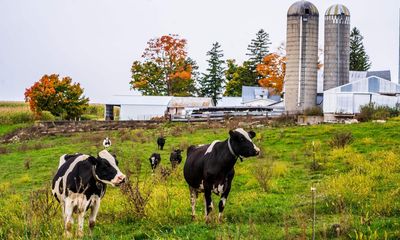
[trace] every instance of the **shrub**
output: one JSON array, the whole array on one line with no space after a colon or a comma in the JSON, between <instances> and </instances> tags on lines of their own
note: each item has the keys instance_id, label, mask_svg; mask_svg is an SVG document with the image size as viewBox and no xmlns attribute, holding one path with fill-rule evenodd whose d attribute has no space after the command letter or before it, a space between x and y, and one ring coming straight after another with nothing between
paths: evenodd
<instances>
[{"instance_id":1,"label":"shrub","mask_svg":"<svg viewBox=\"0 0 400 240\"><path fill-rule=\"evenodd\" d=\"M381 120L379 119L385 120L389 118L390 117L394 117L399 116L400 112L400 108L398 107L391 108L387 106L379 106L374 103L370 103L360 107L360 112L357 116L357 120L361 121L362 122L366 122L372 120Z\"/></svg>"},{"instance_id":2,"label":"shrub","mask_svg":"<svg viewBox=\"0 0 400 240\"><path fill-rule=\"evenodd\" d=\"M323 116L323 112L321 107L319 107L315 106L315 107L308 108L304 110L304 115L309 116Z\"/></svg>"},{"instance_id":3,"label":"shrub","mask_svg":"<svg viewBox=\"0 0 400 240\"><path fill-rule=\"evenodd\" d=\"M332 148L343 148L351 143L352 143L353 139L352 133L350 132L338 132L334 134L328 143Z\"/></svg>"},{"instance_id":4,"label":"shrub","mask_svg":"<svg viewBox=\"0 0 400 240\"><path fill-rule=\"evenodd\" d=\"M267 192L270 190L271 186L271 182L273 175L273 170L274 164L272 160L268 159L262 159L264 160L260 160L258 164L254 167L253 173L255 177L263 191Z\"/></svg>"},{"instance_id":5,"label":"shrub","mask_svg":"<svg viewBox=\"0 0 400 240\"><path fill-rule=\"evenodd\" d=\"M55 121L56 119L54 115L53 115L48 111L42 111L40 116L40 120L45 121Z\"/></svg>"},{"instance_id":6,"label":"shrub","mask_svg":"<svg viewBox=\"0 0 400 240\"><path fill-rule=\"evenodd\" d=\"M145 210L148 203L151 195L154 188L155 182L151 180L149 181L145 181L141 182L140 179L141 167L141 163L140 159L135 159L135 167L134 172L130 171L129 165L128 164L125 171L126 173L126 182L122 185L121 190L123 194L126 198L125 205L125 211L130 214L131 214L137 218L142 218L146 215Z\"/></svg>"}]
</instances>

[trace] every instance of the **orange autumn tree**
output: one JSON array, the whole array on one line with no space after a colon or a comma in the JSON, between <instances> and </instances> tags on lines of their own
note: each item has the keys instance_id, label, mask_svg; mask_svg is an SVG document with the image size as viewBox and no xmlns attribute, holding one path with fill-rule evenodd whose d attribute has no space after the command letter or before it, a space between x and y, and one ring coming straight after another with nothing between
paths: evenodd
<instances>
[{"instance_id":1,"label":"orange autumn tree","mask_svg":"<svg viewBox=\"0 0 400 240\"><path fill-rule=\"evenodd\" d=\"M261 64L258 64L256 69L259 75L263 77L259 80L259 84L261 87L272 88L274 89L276 93L281 93L283 89L283 84L286 71L286 57L278 55L277 53L272 53L265 56Z\"/></svg>"},{"instance_id":2,"label":"orange autumn tree","mask_svg":"<svg viewBox=\"0 0 400 240\"><path fill-rule=\"evenodd\" d=\"M177 35L170 34L149 40L142 56L144 62L136 61L134 62L131 69L132 75L131 88L141 91L143 95L175 95L184 96L191 95L194 88L193 69L196 69L195 62L191 60L187 57L186 47L187 41Z\"/></svg>"},{"instance_id":3,"label":"orange autumn tree","mask_svg":"<svg viewBox=\"0 0 400 240\"><path fill-rule=\"evenodd\" d=\"M37 116L41 115L42 111L50 111L54 116L58 116L65 119L73 119L81 116L88 105L89 99L83 95L83 90L79 83L72 83L72 79L68 77L59 78L59 75L55 74L45 75L38 81L34 83L31 87L26 89L25 94L25 101L29 103L30 108Z\"/></svg>"}]
</instances>

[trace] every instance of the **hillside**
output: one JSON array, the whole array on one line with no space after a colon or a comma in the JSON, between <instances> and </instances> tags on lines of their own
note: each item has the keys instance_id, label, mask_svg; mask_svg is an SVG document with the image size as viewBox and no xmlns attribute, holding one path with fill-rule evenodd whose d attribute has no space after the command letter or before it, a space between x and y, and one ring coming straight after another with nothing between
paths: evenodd
<instances>
[{"instance_id":1,"label":"hillside","mask_svg":"<svg viewBox=\"0 0 400 240\"><path fill-rule=\"evenodd\" d=\"M95 132L43 137L39 139L0 146L0 239L59 239L63 232L61 210L49 193L51 179L57 168L59 158L62 154L80 152L96 155L102 148L101 141L107 135L114 141L110 151L116 153L122 172L132 172L131 179L135 183L135 172L138 161L141 166L139 187L144 197L149 196L148 202L144 209L144 216L138 213L134 203L118 188L109 188L102 202L93 238L98 239L299 239L310 239L312 231L312 186L316 186L316 239L330 239L336 236L340 239L355 238L361 234L381 239L386 236L390 239L400 239L399 223L400 205L398 201L400 193L400 121L392 120L386 123L367 123L351 125L326 125L295 127L263 127L253 129L257 134L255 142L263 151L258 158L250 158L236 164L236 174L225 210L225 221L219 225L215 219L208 225L204 224L202 194L198 197L197 212L198 218L193 222L191 218L189 192L182 173L183 164L169 175L169 152L174 147L185 148L192 144L209 143L216 139L227 139L229 128L206 127L196 127L184 124L165 124L154 130L124 130L108 132ZM152 176L148 156L157 151L156 138L161 132L167 136L166 150L161 152L162 160L161 165L163 170ZM342 149L330 146L331 139L337 132L351 132L354 141ZM7 132L10 125L0 125L0 133ZM85 221L86 238L90 239L88 228ZM213 194L214 204L219 198ZM339 229L333 229L334 224L339 224ZM213 217L218 214L214 208Z\"/></svg>"}]
</instances>

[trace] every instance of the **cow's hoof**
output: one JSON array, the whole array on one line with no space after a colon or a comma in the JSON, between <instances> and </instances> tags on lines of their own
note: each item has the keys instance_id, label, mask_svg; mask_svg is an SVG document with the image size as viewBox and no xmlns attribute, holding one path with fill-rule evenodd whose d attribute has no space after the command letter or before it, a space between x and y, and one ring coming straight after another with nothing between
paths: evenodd
<instances>
[{"instance_id":1,"label":"cow's hoof","mask_svg":"<svg viewBox=\"0 0 400 240\"><path fill-rule=\"evenodd\" d=\"M194 221L196 220L196 216L194 215L191 216L193 222Z\"/></svg>"},{"instance_id":2,"label":"cow's hoof","mask_svg":"<svg viewBox=\"0 0 400 240\"><path fill-rule=\"evenodd\" d=\"M211 222L211 217L210 216L206 216L205 219L205 223L208 224Z\"/></svg>"}]
</instances>

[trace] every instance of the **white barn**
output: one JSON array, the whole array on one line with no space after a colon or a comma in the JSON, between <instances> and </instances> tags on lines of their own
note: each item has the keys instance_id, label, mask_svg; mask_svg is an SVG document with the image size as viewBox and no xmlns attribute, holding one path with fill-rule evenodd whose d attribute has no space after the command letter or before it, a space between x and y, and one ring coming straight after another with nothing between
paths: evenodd
<instances>
[{"instance_id":1,"label":"white barn","mask_svg":"<svg viewBox=\"0 0 400 240\"><path fill-rule=\"evenodd\" d=\"M351 82L341 86L324 91L323 108L324 115L334 114L347 114L351 115L359 113L361 106L371 103L375 103L377 105L382 106L395 107L400 105L400 85L382 78L374 76L371 76Z\"/></svg>"}]
</instances>

